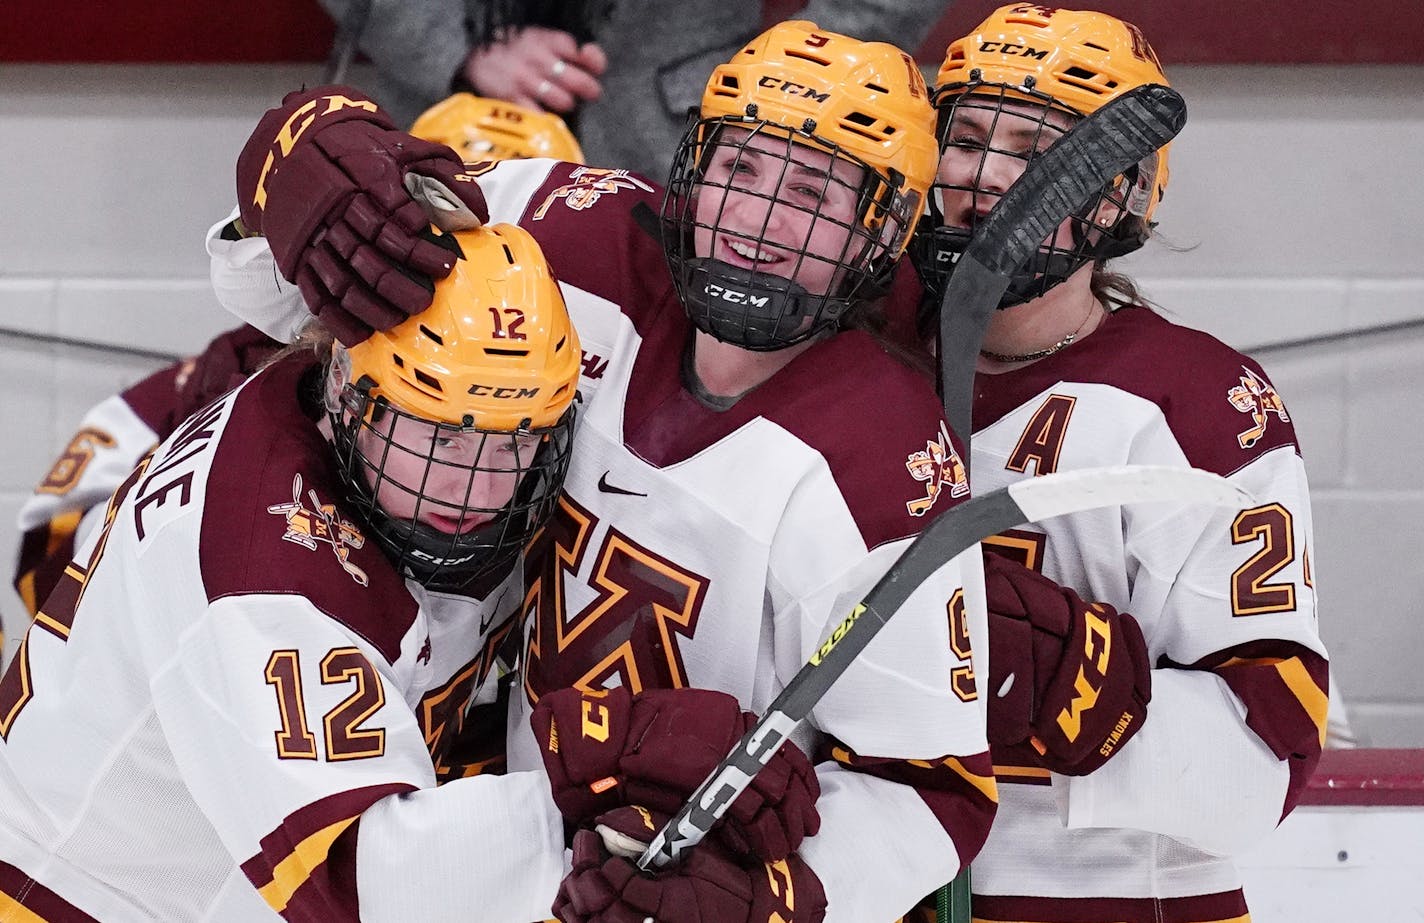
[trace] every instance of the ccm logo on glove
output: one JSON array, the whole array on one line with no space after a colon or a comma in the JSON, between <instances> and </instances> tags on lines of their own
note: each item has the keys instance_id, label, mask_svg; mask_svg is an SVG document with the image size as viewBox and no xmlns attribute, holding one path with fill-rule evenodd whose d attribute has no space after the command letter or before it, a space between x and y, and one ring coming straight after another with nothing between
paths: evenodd
<instances>
[{"instance_id":1,"label":"ccm logo on glove","mask_svg":"<svg viewBox=\"0 0 1424 923\"><path fill-rule=\"evenodd\" d=\"M265 209L267 198L266 181L278 158L288 156L299 138L318 117L326 116L351 107L375 114L378 110L374 101L353 99L343 95L330 95L311 100L297 108L279 130L260 172L252 203L260 209ZM323 111L318 115L316 110L324 106Z\"/></svg>"},{"instance_id":2,"label":"ccm logo on glove","mask_svg":"<svg viewBox=\"0 0 1424 923\"><path fill-rule=\"evenodd\" d=\"M1072 590L1002 556L990 553L984 556L990 649L990 686L996 693L989 699L987 734L997 761L1038 765L1066 775L1084 775L1099 767L1141 727L1151 695L1151 670L1146 642L1135 618L1100 602L1086 602Z\"/></svg>"},{"instance_id":3,"label":"ccm logo on glove","mask_svg":"<svg viewBox=\"0 0 1424 923\"><path fill-rule=\"evenodd\" d=\"M1106 674L1111 650L1111 628L1107 620L1089 610L1083 610L1086 634L1084 646L1085 664L1080 665L1074 685L1076 695L1057 717L1057 722L1069 742L1077 741L1081 728L1083 713L1091 709L1096 705L1102 686L1093 686L1084 673L1088 665L1094 666L1099 681ZM1101 604L1093 603L1090 609L1103 612Z\"/></svg>"},{"instance_id":4,"label":"ccm logo on glove","mask_svg":"<svg viewBox=\"0 0 1424 923\"><path fill-rule=\"evenodd\" d=\"M568 688L545 694L535 706L530 719L548 775L553 799L571 832L598 815L633 804L668 816L676 812L756 722L756 715L744 711L733 696L706 689L651 689L635 695L624 686L606 690L590 691ZM713 834L732 855L772 861L785 858L820 827L815 803L821 791L814 767L793 742L786 741L713 829Z\"/></svg>"}]
</instances>

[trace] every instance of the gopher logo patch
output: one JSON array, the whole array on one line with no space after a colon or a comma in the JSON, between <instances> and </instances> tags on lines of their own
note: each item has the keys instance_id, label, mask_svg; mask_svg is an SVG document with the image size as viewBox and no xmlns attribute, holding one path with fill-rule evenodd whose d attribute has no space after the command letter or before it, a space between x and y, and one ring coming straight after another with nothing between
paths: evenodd
<instances>
[{"instance_id":1,"label":"gopher logo patch","mask_svg":"<svg viewBox=\"0 0 1424 923\"><path fill-rule=\"evenodd\" d=\"M585 210L596 204L602 196L615 194L622 189L640 189L651 193L652 187L629 175L628 170L579 167L570 174L570 182L552 191L533 214L533 220L541 220L556 200L561 198L571 210Z\"/></svg>"},{"instance_id":2,"label":"gopher logo patch","mask_svg":"<svg viewBox=\"0 0 1424 923\"><path fill-rule=\"evenodd\" d=\"M907 502L906 507L911 516L923 517L935 504L946 487L950 497L954 498L968 495L969 487L965 466L955 450L942 422L936 441L927 441L925 450L909 453L905 467L916 481L925 482L926 496Z\"/></svg>"},{"instance_id":3,"label":"gopher logo patch","mask_svg":"<svg viewBox=\"0 0 1424 923\"><path fill-rule=\"evenodd\" d=\"M1290 418L1282 400L1273 387L1250 369L1243 367L1245 374L1239 378L1239 385L1230 388L1227 393L1227 399L1238 412L1250 414L1254 426L1236 435L1241 448L1250 448L1265 434L1269 414L1275 414L1283 422L1289 422Z\"/></svg>"},{"instance_id":4,"label":"gopher logo patch","mask_svg":"<svg viewBox=\"0 0 1424 923\"><path fill-rule=\"evenodd\" d=\"M302 502L302 475L294 474L292 502L268 506L267 513L285 516L287 526L281 540L292 542L313 551L321 544L327 544L332 548L342 568L361 586L368 586L369 578L361 568L349 560L351 551L364 546L364 537L353 523L337 516L334 504L322 503L313 489L307 492L313 508L309 510Z\"/></svg>"}]
</instances>

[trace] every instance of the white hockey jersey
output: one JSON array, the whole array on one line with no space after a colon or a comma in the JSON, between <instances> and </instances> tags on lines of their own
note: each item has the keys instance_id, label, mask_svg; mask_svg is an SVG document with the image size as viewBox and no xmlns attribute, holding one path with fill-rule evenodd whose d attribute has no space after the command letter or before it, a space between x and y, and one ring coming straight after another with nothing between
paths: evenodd
<instances>
[{"instance_id":1,"label":"white hockey jersey","mask_svg":"<svg viewBox=\"0 0 1424 923\"><path fill-rule=\"evenodd\" d=\"M84 539L102 524L105 503L142 457L190 414L237 385L274 352L278 344L250 326L219 334L200 354L162 368L89 409L62 452L22 506L16 518L21 540L14 584L31 618L38 610Z\"/></svg>"},{"instance_id":2,"label":"white hockey jersey","mask_svg":"<svg viewBox=\"0 0 1424 923\"><path fill-rule=\"evenodd\" d=\"M566 685L689 685L726 691L759 713L899 555L926 521L964 498L968 487L929 380L901 365L863 333L848 332L817 344L725 412L708 409L684 387L679 367L691 334L655 238L635 220L635 207L657 211L658 192L635 174L543 160L501 162L480 178L493 221L517 222L535 236L559 279L584 349L579 426L563 503L528 556L523 695L514 697L509 754L511 770L541 765L527 720L531 699ZM798 741L808 752L827 751L836 759L820 764L822 829L800 851L826 886L830 922L891 921L948 878L983 842L995 798L975 677L986 670L982 574L976 551L946 564L908 602L818 706ZM272 286L270 267L247 241L224 242L209 234L215 284L230 310L276 334L295 328L289 293Z\"/></svg>"},{"instance_id":3,"label":"white hockey jersey","mask_svg":"<svg viewBox=\"0 0 1424 923\"><path fill-rule=\"evenodd\" d=\"M1229 510L1158 504L1102 509L1048 520L995 539L1001 549L1084 596L1132 613L1141 623L1155 668L1148 717L1140 732L1094 774L1074 779L995 759L1002 802L987 844L973 866L975 919L1030 921L1108 920L1141 923L1237 920L1246 913L1231 855L1271 831L1291 806L1318 756L1325 724L1326 666L1317 628L1310 556L1313 548L1306 478L1288 410L1258 364L1204 334L1170 323L1143 307L1116 310L1093 335L1053 356L1005 374L978 375L971 465L976 492L1051 472L1121 464L1191 465L1217 472L1251 491L1257 502L1250 510Z\"/></svg>"},{"instance_id":4,"label":"white hockey jersey","mask_svg":"<svg viewBox=\"0 0 1424 923\"><path fill-rule=\"evenodd\" d=\"M570 685L691 686L723 690L759 714L900 554L926 519L964 498L967 489L929 380L896 363L864 333L844 333L814 346L726 410L711 409L690 393L681 370L692 333L654 237L634 219L634 206L656 207L656 191L629 173L525 160L503 164L481 177L493 220L516 220L537 238L562 284L586 353L580 426L560 512L528 556L523 699L515 699L509 755L511 769L539 764L533 736L525 732L530 703L545 691ZM963 643L950 650L951 622L960 619L968 638L983 639L982 580L976 556L950 562L918 591L814 710L800 744L811 754L830 739L862 757L931 760L983 754L983 709L970 684L956 694L949 678L970 675L977 664ZM832 920L891 920L953 872L957 862L905 860L938 848L977 848L983 793L963 778L964 800L938 814L914 787L823 763L822 831L801 849L826 886ZM937 463L914 465L935 451Z\"/></svg>"},{"instance_id":5,"label":"white hockey jersey","mask_svg":"<svg viewBox=\"0 0 1424 923\"><path fill-rule=\"evenodd\" d=\"M459 778L436 789L437 774L473 690L487 677L519 598L517 575L472 596L429 592L399 576L359 522L344 511L330 448L298 401L299 382L314 366L288 358L188 420L132 473L107 509L105 526L85 546L37 617L0 690L0 919L136 921L345 920L435 920L467 917L521 923L544 918L564 871L563 827L542 773Z\"/></svg>"}]
</instances>

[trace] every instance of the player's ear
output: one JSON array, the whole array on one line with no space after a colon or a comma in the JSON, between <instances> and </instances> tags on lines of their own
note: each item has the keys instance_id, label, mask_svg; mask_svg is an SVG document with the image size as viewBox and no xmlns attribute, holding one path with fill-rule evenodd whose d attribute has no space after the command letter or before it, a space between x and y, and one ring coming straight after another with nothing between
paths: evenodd
<instances>
[{"instance_id":1,"label":"player's ear","mask_svg":"<svg viewBox=\"0 0 1424 923\"><path fill-rule=\"evenodd\" d=\"M1124 210L1108 196L1104 196L1095 210L1091 221L1095 227L1101 229L1111 228L1115 226Z\"/></svg>"}]
</instances>

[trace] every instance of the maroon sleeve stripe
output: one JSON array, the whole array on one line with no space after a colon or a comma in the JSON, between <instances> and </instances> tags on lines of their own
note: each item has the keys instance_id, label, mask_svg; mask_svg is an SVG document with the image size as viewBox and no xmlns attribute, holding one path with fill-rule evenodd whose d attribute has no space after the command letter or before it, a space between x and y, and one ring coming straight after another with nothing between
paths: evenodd
<instances>
[{"instance_id":1,"label":"maroon sleeve stripe","mask_svg":"<svg viewBox=\"0 0 1424 923\"><path fill-rule=\"evenodd\" d=\"M411 784L391 783L343 792L307 805L287 817L282 825L262 839L259 853L242 864L242 871L274 910L290 921L334 921L359 919L355 886L355 825L361 813L383 797L417 790Z\"/></svg>"},{"instance_id":2,"label":"maroon sleeve stripe","mask_svg":"<svg viewBox=\"0 0 1424 923\"><path fill-rule=\"evenodd\" d=\"M972 901L974 923L1101 923L1108 920L1117 923L1250 923L1243 892L1239 890L1177 898L1042 898L973 894Z\"/></svg>"},{"instance_id":3,"label":"maroon sleeve stripe","mask_svg":"<svg viewBox=\"0 0 1424 923\"><path fill-rule=\"evenodd\" d=\"M72 905L16 867L0 860L0 919L22 923L99 923L95 919Z\"/></svg>"},{"instance_id":4,"label":"maroon sleeve stripe","mask_svg":"<svg viewBox=\"0 0 1424 923\"><path fill-rule=\"evenodd\" d=\"M81 510L72 510L57 515L47 522L25 532L22 538L14 585L29 614L34 616L60 579L66 566L73 557L75 548L75 535L83 514Z\"/></svg>"},{"instance_id":5,"label":"maroon sleeve stripe","mask_svg":"<svg viewBox=\"0 0 1424 923\"><path fill-rule=\"evenodd\" d=\"M951 839L962 862L966 863L982 849L998 805L998 795L992 762L988 751L971 756L949 756L931 761L863 757L838 744L829 748L829 757L849 769L913 788Z\"/></svg>"},{"instance_id":6,"label":"maroon sleeve stripe","mask_svg":"<svg viewBox=\"0 0 1424 923\"><path fill-rule=\"evenodd\" d=\"M1282 818L1291 811L1299 799L1323 749L1328 703L1328 662L1317 653L1296 643L1279 640L1262 640L1232 647L1195 663L1191 668L1211 670L1221 677L1247 708L1246 722L1280 760L1286 762L1291 772Z\"/></svg>"}]
</instances>

